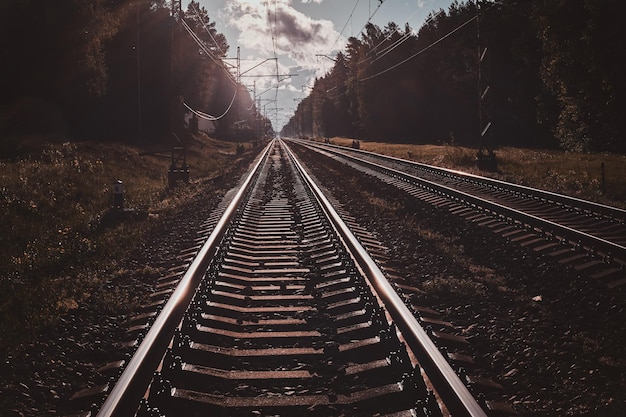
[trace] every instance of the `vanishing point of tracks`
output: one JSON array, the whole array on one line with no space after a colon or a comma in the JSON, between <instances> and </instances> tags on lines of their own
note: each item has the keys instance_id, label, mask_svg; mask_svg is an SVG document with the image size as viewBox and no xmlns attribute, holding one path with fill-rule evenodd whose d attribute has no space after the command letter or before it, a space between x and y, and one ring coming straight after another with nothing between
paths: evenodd
<instances>
[{"instance_id":1,"label":"vanishing point of tracks","mask_svg":"<svg viewBox=\"0 0 626 417\"><path fill-rule=\"evenodd\" d=\"M91 410L101 416L255 415L436 416L446 412L456 416L484 416L485 412L420 326L416 313L408 309L384 277L383 273L347 228L284 143L274 140L265 151L159 312L118 380L110 382L105 402Z\"/></svg>"}]
</instances>

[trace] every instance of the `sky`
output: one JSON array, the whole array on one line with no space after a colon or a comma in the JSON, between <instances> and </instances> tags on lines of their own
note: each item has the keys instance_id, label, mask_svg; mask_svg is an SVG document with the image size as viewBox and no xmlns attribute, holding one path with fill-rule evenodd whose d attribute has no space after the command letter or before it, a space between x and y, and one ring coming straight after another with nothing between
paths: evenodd
<instances>
[{"instance_id":1,"label":"sky","mask_svg":"<svg viewBox=\"0 0 626 417\"><path fill-rule=\"evenodd\" d=\"M254 89L260 101L260 110L271 120L275 130L279 132L293 114L299 101L308 96L315 78L322 76L331 69L334 63L331 59L344 48L349 37L359 35L368 21L382 28L392 21L404 28L406 22L417 32L431 12L442 9L447 11L453 0L199 0L200 5L206 9L210 20L216 22L217 31L224 34L230 47L228 57L235 58L240 47L241 82L250 89L250 95L254 98ZM187 9L188 2L183 1L183 8ZM233 58L229 63L237 64Z\"/></svg>"}]
</instances>

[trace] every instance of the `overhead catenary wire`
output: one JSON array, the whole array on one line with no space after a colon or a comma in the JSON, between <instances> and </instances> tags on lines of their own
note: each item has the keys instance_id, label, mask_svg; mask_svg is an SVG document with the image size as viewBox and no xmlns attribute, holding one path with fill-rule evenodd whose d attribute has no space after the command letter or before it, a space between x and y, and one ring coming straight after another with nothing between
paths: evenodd
<instances>
[{"instance_id":1,"label":"overhead catenary wire","mask_svg":"<svg viewBox=\"0 0 626 417\"><path fill-rule=\"evenodd\" d=\"M276 77L277 83L275 93L275 99L278 103L278 95L280 79L279 72L279 67L278 63L276 45L275 37L273 34L274 50L274 54L276 69ZM278 16L277 18L278 11L277 0L275 0L274 19L274 28L276 28L278 23ZM276 107L275 109L276 121L278 121L278 108Z\"/></svg>"},{"instance_id":2,"label":"overhead catenary wire","mask_svg":"<svg viewBox=\"0 0 626 417\"><path fill-rule=\"evenodd\" d=\"M235 101L237 94L237 90L236 88L233 96L229 105L222 115L218 116L213 116L209 114L196 110L189 106L187 103L183 102L183 106L197 116L205 120L216 121L221 119L226 116L231 109Z\"/></svg>"},{"instance_id":3,"label":"overhead catenary wire","mask_svg":"<svg viewBox=\"0 0 626 417\"><path fill-rule=\"evenodd\" d=\"M208 57L224 71L230 81L236 86L238 85L232 74L222 65L222 61L217 59L208 48L204 43L197 35L191 27L186 23L184 19L180 19L181 24L188 33L196 43Z\"/></svg>"},{"instance_id":4,"label":"overhead catenary wire","mask_svg":"<svg viewBox=\"0 0 626 417\"><path fill-rule=\"evenodd\" d=\"M192 7L196 16L201 23L203 27L213 41L215 45L220 51L222 55L225 55L225 52L221 47L205 23L197 8L195 6L193 2L191 2L189 6Z\"/></svg>"},{"instance_id":5,"label":"overhead catenary wire","mask_svg":"<svg viewBox=\"0 0 626 417\"><path fill-rule=\"evenodd\" d=\"M411 33L406 33L391 44L384 48L379 52L376 55L373 59L373 63L374 62L382 58L408 40L413 36Z\"/></svg>"},{"instance_id":6,"label":"overhead catenary wire","mask_svg":"<svg viewBox=\"0 0 626 417\"><path fill-rule=\"evenodd\" d=\"M354 12L360 1L361 0L356 0L355 4L348 18L341 31L335 40L331 47L331 52L341 37L347 26L347 25L351 20L353 16Z\"/></svg>"},{"instance_id":7,"label":"overhead catenary wire","mask_svg":"<svg viewBox=\"0 0 626 417\"><path fill-rule=\"evenodd\" d=\"M372 19L376 14L379 10L382 5L384 4L385 0L377 0L380 2L379 3L375 10L369 15L368 19L361 29L358 33L362 33L363 31L371 21Z\"/></svg>"},{"instance_id":8,"label":"overhead catenary wire","mask_svg":"<svg viewBox=\"0 0 626 417\"><path fill-rule=\"evenodd\" d=\"M422 49L414 54L395 64L390 67L370 76L357 80L358 83L363 82L375 78L396 68L415 58L449 37L478 18L474 16L468 20ZM335 90L343 87L347 87L349 83L354 81L354 78L346 81L329 89L324 93L329 93ZM392 51L388 50L385 54ZM430 17L427 21L431 20ZM368 61L367 60L361 62Z\"/></svg>"},{"instance_id":9,"label":"overhead catenary wire","mask_svg":"<svg viewBox=\"0 0 626 417\"><path fill-rule=\"evenodd\" d=\"M389 34L369 51L366 54L366 58L365 58L356 64L361 64L370 60L376 61L384 56L392 50L412 37L413 33L407 31L402 37L390 45L387 46L380 51L377 50L381 45L392 37L396 32L394 31ZM416 10L406 19L405 26L409 23L412 18L417 14L418 10ZM434 15L430 14L423 24L427 24L434 19ZM373 58L372 57L373 54L377 54Z\"/></svg>"},{"instance_id":10,"label":"overhead catenary wire","mask_svg":"<svg viewBox=\"0 0 626 417\"><path fill-rule=\"evenodd\" d=\"M222 61L217 59L208 48L204 42L197 35L191 27L187 24L185 20L181 18L180 21L183 27L205 54L226 73L228 79L234 84L235 88L233 96L227 108L220 116L214 116L194 109L183 101L183 106L193 113L196 116L205 120L214 121L220 120L226 116L233 106L233 105L238 94L239 86L231 73L222 65Z\"/></svg>"},{"instance_id":11,"label":"overhead catenary wire","mask_svg":"<svg viewBox=\"0 0 626 417\"><path fill-rule=\"evenodd\" d=\"M379 54L378 48L384 43L393 37L394 34L399 33L396 31L391 31L387 36L372 48L366 53L366 58L362 61L361 62L368 60L371 55L375 54ZM383 50L387 48L388 48L388 46L383 49ZM406 34L402 36L406 36L408 34Z\"/></svg>"},{"instance_id":12,"label":"overhead catenary wire","mask_svg":"<svg viewBox=\"0 0 626 417\"><path fill-rule=\"evenodd\" d=\"M392 37L395 32L391 32L386 38L374 47L371 51L366 54L369 57L372 53L376 53L374 60L375 61L381 58L390 52L409 39L413 36L413 32L406 31L404 35L393 43L387 46L380 51L377 51L378 47L386 41ZM434 19L434 15L430 14L424 22L424 26ZM415 10L409 17L406 21L405 27L413 17L417 14L418 10Z\"/></svg>"},{"instance_id":13,"label":"overhead catenary wire","mask_svg":"<svg viewBox=\"0 0 626 417\"><path fill-rule=\"evenodd\" d=\"M347 25L351 20L358 4L360 0L357 0L348 18L341 31L334 42L331 47L331 52L342 35ZM364 30L367 25L375 15L386 0L379 0L379 3L375 10L369 16L366 22L359 32L360 34Z\"/></svg>"},{"instance_id":14,"label":"overhead catenary wire","mask_svg":"<svg viewBox=\"0 0 626 417\"><path fill-rule=\"evenodd\" d=\"M275 29L277 27L278 21L277 14L278 16L278 4L277 0L274 0L274 21L272 24L272 19L270 5L269 1L266 2L267 16L272 41L273 53L275 61L276 71L276 77L277 83L275 93L275 100L278 101L278 89L280 81L279 68L278 62L276 42ZM277 117L278 109L275 107L276 119Z\"/></svg>"},{"instance_id":15,"label":"overhead catenary wire","mask_svg":"<svg viewBox=\"0 0 626 417\"><path fill-rule=\"evenodd\" d=\"M476 16L474 16L459 26L440 38L433 42L429 45L423 48L419 51L396 64L373 75L364 78L359 80L359 82L363 82L377 77L386 73L398 67L420 55L439 43L458 31L473 21L476 20Z\"/></svg>"},{"instance_id":16,"label":"overhead catenary wire","mask_svg":"<svg viewBox=\"0 0 626 417\"><path fill-rule=\"evenodd\" d=\"M390 33L382 40L376 45L366 53L366 57L356 63L360 65L366 62L371 61L373 62L377 60L388 53L393 49L412 37L414 35L409 32L402 35L400 38L388 45L380 51L377 51L377 48L392 37L396 33L395 31ZM371 55L375 54L375 56Z\"/></svg>"}]
</instances>

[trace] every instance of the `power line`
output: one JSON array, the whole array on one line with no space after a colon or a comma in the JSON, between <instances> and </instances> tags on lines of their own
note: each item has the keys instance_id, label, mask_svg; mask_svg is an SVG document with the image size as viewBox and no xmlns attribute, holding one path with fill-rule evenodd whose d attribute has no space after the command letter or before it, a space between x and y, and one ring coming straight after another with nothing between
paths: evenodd
<instances>
[{"instance_id":1,"label":"power line","mask_svg":"<svg viewBox=\"0 0 626 417\"><path fill-rule=\"evenodd\" d=\"M458 31L473 21L478 17L474 16L464 23L450 32L443 36L424 48L400 62L388 68L368 77L364 78L358 81L363 82L372 79L392 70L420 55L426 51L439 43Z\"/></svg>"},{"instance_id":2,"label":"power line","mask_svg":"<svg viewBox=\"0 0 626 417\"><path fill-rule=\"evenodd\" d=\"M274 25L272 25L272 21L269 0L266 4L268 17L268 22L270 27L270 31L276 68L276 75L277 83L275 93L275 100L278 101L278 84L280 83L279 68L278 64L276 42L275 29L277 26L277 14L278 4L277 0L274 0ZM276 109L276 119L278 114Z\"/></svg>"},{"instance_id":3,"label":"power line","mask_svg":"<svg viewBox=\"0 0 626 417\"><path fill-rule=\"evenodd\" d=\"M331 47L331 53L332 51L332 50L337 43L338 41L341 37L343 33L346 28L348 23L352 18L357 6L358 5L360 0L356 0L355 4L348 18L341 31L334 42Z\"/></svg>"},{"instance_id":4,"label":"power line","mask_svg":"<svg viewBox=\"0 0 626 417\"><path fill-rule=\"evenodd\" d=\"M221 47L211 32L208 28L199 12L196 8L192 1L190 5L193 9L195 14L202 24L203 27L209 35L213 41L215 45L220 51L222 55L225 55L225 52Z\"/></svg>"},{"instance_id":5,"label":"power line","mask_svg":"<svg viewBox=\"0 0 626 417\"><path fill-rule=\"evenodd\" d=\"M184 19L181 19L180 21L185 29L192 38L196 43L207 55L211 60L223 70L228 77L227 77L235 86L239 85L232 75L225 67L222 60L218 60L207 47L202 40L198 37L190 26L186 23Z\"/></svg>"},{"instance_id":6,"label":"power line","mask_svg":"<svg viewBox=\"0 0 626 417\"><path fill-rule=\"evenodd\" d=\"M187 109L200 118L211 121L216 121L221 119L226 116L232 107L238 94L239 83L234 80L233 75L227 70L223 64L223 61L217 59L208 48L204 42L198 36L192 28L187 24L185 20L181 17L180 21L183 27L200 48L208 55L210 59L226 73L227 77L235 86L235 90L230 103L221 116L214 116L194 109L185 102L182 103Z\"/></svg>"},{"instance_id":7,"label":"power line","mask_svg":"<svg viewBox=\"0 0 626 417\"><path fill-rule=\"evenodd\" d=\"M382 50L374 57L373 62L374 62L380 59L392 51L412 37L412 33L406 33L390 45L389 45Z\"/></svg>"},{"instance_id":8,"label":"power line","mask_svg":"<svg viewBox=\"0 0 626 417\"><path fill-rule=\"evenodd\" d=\"M357 81L358 82L363 82L372 79L392 70L422 54L431 48L449 37L473 21L477 19L477 16L474 16L456 28L444 35L427 46L414 54L410 56L398 63L390 67L375 74ZM323 93L329 93L334 90L343 87L348 87L348 83L354 81L354 78L341 83ZM328 58L333 60L335 59L325 56ZM316 91L313 87L311 90ZM390 50L386 52L387 54Z\"/></svg>"},{"instance_id":9,"label":"power line","mask_svg":"<svg viewBox=\"0 0 626 417\"><path fill-rule=\"evenodd\" d=\"M376 8L373 13L371 13L366 22L359 32L359 33L363 32L363 31L367 25L368 24L372 21L371 20L378 11L383 4L384 4L385 0L378 0L379 2L378 6Z\"/></svg>"},{"instance_id":10,"label":"power line","mask_svg":"<svg viewBox=\"0 0 626 417\"><path fill-rule=\"evenodd\" d=\"M366 54L367 58L359 63L359 64L368 60L371 54L376 53L375 61L381 58L401 44L412 37L414 35L407 31L401 38L397 40L393 43L384 48L379 52L377 52L378 47L391 38L395 32L391 32L385 39L378 44L370 51ZM424 26L434 19L434 15L430 14L423 24ZM412 13L410 17L406 20L405 25L409 24L409 21L417 14L418 10L417 10Z\"/></svg>"},{"instance_id":11,"label":"power line","mask_svg":"<svg viewBox=\"0 0 626 417\"><path fill-rule=\"evenodd\" d=\"M209 114L196 110L189 106L187 103L183 102L183 105L194 114L203 119L212 121L216 121L221 119L226 116L226 115L231 109L237 95L237 89L235 89L235 92L228 107L221 116L213 116Z\"/></svg>"}]
</instances>

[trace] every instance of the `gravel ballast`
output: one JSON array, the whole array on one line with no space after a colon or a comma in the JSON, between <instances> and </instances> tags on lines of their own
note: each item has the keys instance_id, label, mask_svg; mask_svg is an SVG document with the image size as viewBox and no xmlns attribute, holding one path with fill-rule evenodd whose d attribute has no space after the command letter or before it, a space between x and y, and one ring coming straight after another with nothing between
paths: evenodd
<instances>
[{"instance_id":1,"label":"gravel ballast","mask_svg":"<svg viewBox=\"0 0 626 417\"><path fill-rule=\"evenodd\" d=\"M491 230L411 197L396 188L360 174L353 169L335 161L327 160L320 164L309 163L316 177L354 217L388 247L393 269L423 291L412 296L414 302L441 312L469 340L478 360L490 369L491 378L504 386L507 400L520 414L530 416L626 416L626 332L626 306L623 289L612 290L546 257L542 257L495 234ZM313 153L304 150L300 153L307 162L316 159Z\"/></svg>"},{"instance_id":2,"label":"gravel ballast","mask_svg":"<svg viewBox=\"0 0 626 417\"><path fill-rule=\"evenodd\" d=\"M413 198L393 187L359 174L354 170L334 161L321 160L304 150L299 152L317 178L354 218L389 248L390 267L421 291L410 296L414 303L437 310L470 342L475 358L488 370L489 376L504 387L506 400L523 416L599 416L614 417L626 415L626 347L625 340L626 306L623 289L611 290L567 267L513 244L485 228ZM117 265L118 271L91 298L119 296L119 306L97 302L80 305L64 316L59 322L13 352L0 363L0 416L66 415L76 411L69 399L76 390L95 384L94 369L119 356L115 343L124 338L126 330L119 324L133 314L140 300L154 290L154 282L169 267L188 238L188 232L201 224L247 168L248 158L227 179L196 184L197 192L173 215L157 219L147 237Z\"/></svg>"}]
</instances>

